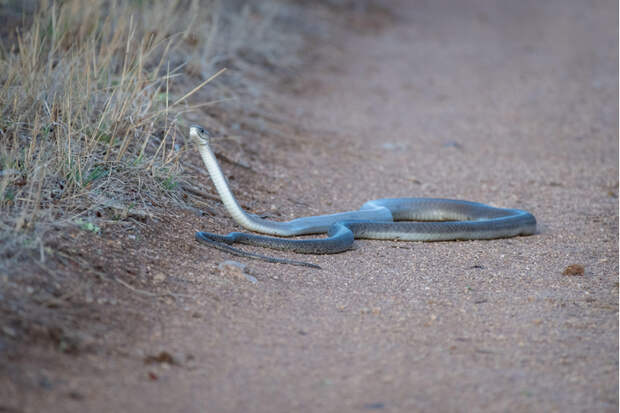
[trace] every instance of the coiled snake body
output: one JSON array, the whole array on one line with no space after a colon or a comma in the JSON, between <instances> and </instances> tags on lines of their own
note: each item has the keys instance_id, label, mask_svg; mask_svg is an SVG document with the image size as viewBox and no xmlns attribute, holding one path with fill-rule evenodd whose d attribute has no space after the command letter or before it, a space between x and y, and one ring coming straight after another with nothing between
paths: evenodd
<instances>
[{"instance_id":1,"label":"coiled snake body","mask_svg":"<svg viewBox=\"0 0 620 413\"><path fill-rule=\"evenodd\" d=\"M527 211L492 207L484 204L460 200L425 198L398 198L380 199L367 202L359 210L326 215L304 217L285 222L272 221L244 212L234 197L210 147L210 135L202 127L195 125L190 127L190 136L196 141L203 161L227 210L238 224L249 230L266 234L287 237L301 235L327 233L327 238L309 239L290 239L235 232L224 236L205 232L196 232L196 239L236 254L277 262L317 267L312 264L249 253L229 246L235 243L240 243L310 254L327 254L343 252L351 248L355 238L419 241L430 241L492 239L534 234L536 230L536 218Z\"/></svg>"}]
</instances>

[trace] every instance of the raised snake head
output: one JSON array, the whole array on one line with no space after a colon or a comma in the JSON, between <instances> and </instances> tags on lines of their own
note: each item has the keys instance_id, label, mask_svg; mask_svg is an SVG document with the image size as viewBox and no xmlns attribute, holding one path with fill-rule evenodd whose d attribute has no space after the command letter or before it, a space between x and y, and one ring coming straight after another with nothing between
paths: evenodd
<instances>
[{"instance_id":1,"label":"raised snake head","mask_svg":"<svg viewBox=\"0 0 620 413\"><path fill-rule=\"evenodd\" d=\"M198 145L204 145L208 146L210 144L210 140L211 136L208 131L201 126L195 124L190 126L190 137L195 140Z\"/></svg>"}]
</instances>

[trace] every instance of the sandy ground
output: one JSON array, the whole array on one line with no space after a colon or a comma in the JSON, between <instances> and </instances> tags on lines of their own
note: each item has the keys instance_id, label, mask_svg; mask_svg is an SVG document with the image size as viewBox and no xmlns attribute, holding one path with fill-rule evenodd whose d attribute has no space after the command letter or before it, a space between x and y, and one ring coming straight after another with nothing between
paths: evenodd
<instances>
[{"instance_id":1,"label":"sandy ground","mask_svg":"<svg viewBox=\"0 0 620 413\"><path fill-rule=\"evenodd\" d=\"M324 267L317 270L238 259L193 243L193 229L225 232L237 228L220 208L214 217L180 216L151 229L153 242L127 254L151 253L154 278L183 284L186 296L178 296L171 312L154 314L155 328L135 326L137 338L130 346L110 353L95 352L77 357L62 355L32 373L43 389L6 402L4 411L305 412L377 411L396 412L429 411L618 411L618 5L612 1L482 2L400 2L391 2L392 19L381 31L357 32L336 30L310 50L316 63L289 85L283 85L277 102L298 134L252 142L261 153L234 153L234 146L217 143L217 151L250 164L255 172L243 172L231 182L242 203L276 219L354 209L371 198L416 196L460 198L531 211L539 221L538 235L493 241L418 243L357 241L355 250L338 255L300 257ZM227 258L244 262L256 283L216 269ZM576 263L586 268L583 276L563 276L565 268ZM168 352L173 361L164 353L157 362L147 356Z\"/></svg>"}]
</instances>

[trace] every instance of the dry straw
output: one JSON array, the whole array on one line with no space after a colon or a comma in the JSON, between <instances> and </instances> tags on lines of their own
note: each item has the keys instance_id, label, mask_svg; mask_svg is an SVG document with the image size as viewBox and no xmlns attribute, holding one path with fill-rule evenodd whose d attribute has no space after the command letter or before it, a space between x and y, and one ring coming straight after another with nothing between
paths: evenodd
<instances>
[{"instance_id":1,"label":"dry straw","mask_svg":"<svg viewBox=\"0 0 620 413\"><path fill-rule=\"evenodd\" d=\"M0 249L23 236L39 241L52 222L55 226L90 224L96 212L107 206L122 210L153 211L170 201L182 202L180 183L182 170L179 161L186 148L183 137L187 126L183 120L184 113L220 101L234 99L241 95L254 97L260 95L256 84L247 81L241 73L251 71L268 76L275 68L295 65L287 53L299 44L283 46L283 34L269 29L286 8L274 1L255 2L206 0L175 0L164 2L145 0L69 0L61 1L32 0L4 7L17 16L29 5L32 12L26 13L13 36L4 35L0 44L0 242ZM222 73L225 66L234 69L216 86L204 87ZM284 42L298 41L289 31Z\"/></svg>"},{"instance_id":2,"label":"dry straw","mask_svg":"<svg viewBox=\"0 0 620 413\"><path fill-rule=\"evenodd\" d=\"M107 194L124 202L135 202L149 198L149 194L134 194L139 190L159 191L171 188L180 155L177 133L178 113L187 98L215 77L211 76L179 100L170 103L171 83L185 62L177 51L186 44L192 26L187 14L192 13L192 18L203 17L204 21L214 21L207 9L197 7L198 1L175 1L158 3L91 0L72 0L48 5L42 2L29 27L18 32L17 42L2 49L0 64L0 202L3 229L20 230L31 227L44 215L59 218L82 213L92 205L93 193Z\"/></svg>"}]
</instances>

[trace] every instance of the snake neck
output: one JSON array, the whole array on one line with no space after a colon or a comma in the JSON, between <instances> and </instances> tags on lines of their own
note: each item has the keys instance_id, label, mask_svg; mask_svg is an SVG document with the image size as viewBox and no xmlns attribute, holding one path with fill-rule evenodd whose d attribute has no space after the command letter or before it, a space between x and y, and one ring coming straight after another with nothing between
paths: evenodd
<instances>
[{"instance_id":1,"label":"snake neck","mask_svg":"<svg viewBox=\"0 0 620 413\"><path fill-rule=\"evenodd\" d=\"M204 144L199 144L198 146L200 154L205 165L218 192L225 207L234 220L240 225L251 230L257 230L258 225L251 218L240 206L229 188L227 181L218 164L214 154L208 145Z\"/></svg>"},{"instance_id":2,"label":"snake neck","mask_svg":"<svg viewBox=\"0 0 620 413\"><path fill-rule=\"evenodd\" d=\"M198 147L203 161L207 169L225 207L236 223L249 230L272 235L287 236L321 233L326 232L333 223L345 220L369 220L392 221L392 215L388 209L380 206L376 207L369 206L363 210L316 216L304 217L285 222L277 222L268 220L246 213L240 206L231 191L226 179L221 170L214 154L208 144L199 142Z\"/></svg>"}]
</instances>

